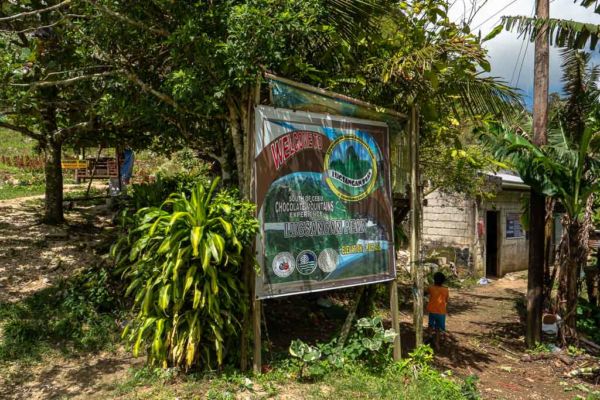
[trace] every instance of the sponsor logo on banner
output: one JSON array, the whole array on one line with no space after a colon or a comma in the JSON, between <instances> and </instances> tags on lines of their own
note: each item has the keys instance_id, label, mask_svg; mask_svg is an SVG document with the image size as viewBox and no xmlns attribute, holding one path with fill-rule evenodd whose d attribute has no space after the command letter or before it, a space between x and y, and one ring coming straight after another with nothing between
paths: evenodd
<instances>
[{"instance_id":1,"label":"sponsor logo on banner","mask_svg":"<svg viewBox=\"0 0 600 400\"><path fill-rule=\"evenodd\" d=\"M303 275L308 275L312 274L315 270L317 266L317 256L313 251L309 250L304 250L297 255L296 262L296 267L299 273Z\"/></svg>"},{"instance_id":2,"label":"sponsor logo on banner","mask_svg":"<svg viewBox=\"0 0 600 400\"><path fill-rule=\"evenodd\" d=\"M318 259L318 265L321 270L326 273L333 272L337 267L339 256L335 250L330 248L326 248L320 252Z\"/></svg>"},{"instance_id":3,"label":"sponsor logo on banner","mask_svg":"<svg viewBox=\"0 0 600 400\"><path fill-rule=\"evenodd\" d=\"M283 252L276 255L272 263L272 269L276 276L283 278L289 277L294 271L295 267L295 263L294 258L292 254L288 252Z\"/></svg>"}]
</instances>

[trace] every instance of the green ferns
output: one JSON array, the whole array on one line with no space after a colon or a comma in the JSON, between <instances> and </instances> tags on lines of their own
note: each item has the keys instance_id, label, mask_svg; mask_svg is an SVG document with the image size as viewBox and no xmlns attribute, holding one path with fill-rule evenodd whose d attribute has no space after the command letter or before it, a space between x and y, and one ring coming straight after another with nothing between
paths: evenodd
<instances>
[{"instance_id":1,"label":"green ferns","mask_svg":"<svg viewBox=\"0 0 600 400\"><path fill-rule=\"evenodd\" d=\"M238 347L235 340L240 329L240 318L248 309L247 294L241 278L243 250L258 229L252 204L238 200L236 193L226 190L216 191L217 179L207 191L200 183L191 191L191 195L173 194L159 207L142 208L125 222L130 232L112 248L117 265L123 268L123 275L129 284L125 294L134 298L133 310L136 314L122 333L133 346L133 352L136 356L142 351L147 352L150 365L210 368L220 367L232 346Z\"/></svg>"}]
</instances>

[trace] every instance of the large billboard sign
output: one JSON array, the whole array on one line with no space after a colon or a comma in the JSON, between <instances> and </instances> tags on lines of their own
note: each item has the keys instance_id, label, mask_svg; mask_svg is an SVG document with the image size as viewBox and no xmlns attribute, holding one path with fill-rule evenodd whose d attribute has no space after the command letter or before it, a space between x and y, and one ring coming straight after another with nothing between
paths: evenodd
<instances>
[{"instance_id":1,"label":"large billboard sign","mask_svg":"<svg viewBox=\"0 0 600 400\"><path fill-rule=\"evenodd\" d=\"M262 273L257 277L256 294L257 298L265 298L387 281L395 278L391 190L390 182L388 126L382 122L261 106L256 108L256 132L254 154L254 187L260 225L260 232L257 242L257 257Z\"/></svg>"}]
</instances>

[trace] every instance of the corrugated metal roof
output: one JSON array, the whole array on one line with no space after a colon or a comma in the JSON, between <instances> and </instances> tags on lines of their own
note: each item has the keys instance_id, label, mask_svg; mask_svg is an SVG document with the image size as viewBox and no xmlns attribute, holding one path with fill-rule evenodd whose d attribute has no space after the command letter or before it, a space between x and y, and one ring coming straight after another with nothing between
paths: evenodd
<instances>
[{"instance_id":1,"label":"corrugated metal roof","mask_svg":"<svg viewBox=\"0 0 600 400\"><path fill-rule=\"evenodd\" d=\"M511 189L509 188L518 189L530 189L529 185L525 184L518 174L512 172L506 171L495 172L487 175L502 179L502 188Z\"/></svg>"}]
</instances>

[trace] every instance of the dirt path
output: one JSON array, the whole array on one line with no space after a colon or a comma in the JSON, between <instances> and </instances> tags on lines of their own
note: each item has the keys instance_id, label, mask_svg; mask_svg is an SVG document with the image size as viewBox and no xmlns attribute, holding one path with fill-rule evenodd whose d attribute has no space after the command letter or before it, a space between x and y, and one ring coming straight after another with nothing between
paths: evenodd
<instances>
[{"instance_id":1,"label":"dirt path","mask_svg":"<svg viewBox=\"0 0 600 400\"><path fill-rule=\"evenodd\" d=\"M66 224L56 227L41 224L41 208L37 202L41 195L0 201L0 302L17 301L31 293L52 285L56 280L72 274L94 260L95 256L93 246L99 240L94 235L102 230L109 222L109 215L101 210L91 210L94 206L80 207L65 214Z\"/></svg>"},{"instance_id":2,"label":"dirt path","mask_svg":"<svg viewBox=\"0 0 600 400\"><path fill-rule=\"evenodd\" d=\"M41 207L37 196L0 201L0 305L19 302L34 293L56 284L59 280L69 277L97 260L96 247L102 240L100 233L110 225L111 215L104 206L80 205L65 213L66 223L61 226L53 227L41 224ZM127 377L130 367L143 365L143 358L135 359L121 347L117 347L114 351L83 355L79 357L67 357L54 353L45 355L42 362L15 361L0 366L0 399L21 399L36 400L60 398L107 398L103 394ZM0 325L0 340L2 336L2 329Z\"/></svg>"},{"instance_id":3,"label":"dirt path","mask_svg":"<svg viewBox=\"0 0 600 400\"><path fill-rule=\"evenodd\" d=\"M585 390L595 391L600 389L590 383L565 377L565 373L586 362L591 363L596 360L574 359L572 365L566 365L556 357L535 361L526 361L523 330L516 306L518 299L522 299L527 286L524 274L518 274L467 290L452 290L447 326L452 338L435 357L437 366L458 376L477 375L483 399L572 399L579 395L586 396ZM52 285L58 280L68 276L96 258L95 247L102 231L110 225L110 215L103 206L78 206L67 214L67 224L57 228L40 225L39 203L31 203L30 199L0 200L0 304L20 301L34 292ZM15 399L80 398L110 398L115 396L114 388L129 377L128 369L143 365L143 358L134 359L122 347L114 351L71 358L55 356L40 363L7 365L0 373L0 398ZM410 326L410 315L403 314L403 346L410 347Z\"/></svg>"},{"instance_id":4,"label":"dirt path","mask_svg":"<svg viewBox=\"0 0 600 400\"><path fill-rule=\"evenodd\" d=\"M475 375L479 376L479 386L484 399L573 399L578 394L586 396L585 390L595 391L600 388L586 382L566 377L565 373L584 363L593 363L597 361L581 358L571 359L573 365L567 365L555 356L537 361L530 361L525 348L522 326L517 308L518 299L523 299L526 289L526 276L522 273L508 276L485 286L478 286L470 290L451 291L447 328L451 335L448 343L436 356L436 362L442 369L448 369L461 376ZM568 361L570 357L563 357Z\"/></svg>"}]
</instances>

